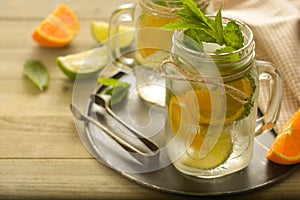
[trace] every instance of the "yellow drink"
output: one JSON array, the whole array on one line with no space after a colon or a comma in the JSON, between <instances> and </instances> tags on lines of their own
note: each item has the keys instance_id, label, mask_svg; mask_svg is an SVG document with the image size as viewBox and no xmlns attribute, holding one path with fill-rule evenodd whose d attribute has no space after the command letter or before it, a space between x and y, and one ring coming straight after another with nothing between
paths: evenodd
<instances>
[{"instance_id":1,"label":"yellow drink","mask_svg":"<svg viewBox=\"0 0 300 200\"><path fill-rule=\"evenodd\" d=\"M165 16L153 15L144 10L140 16L137 21L137 29L138 27L137 34L137 46L138 52L137 54L138 62L143 63L145 62L143 60L160 50L165 50L170 51L172 43L171 40L173 31L160 30L160 27L164 26L164 25L175 21L176 19L174 15Z\"/></svg>"},{"instance_id":2,"label":"yellow drink","mask_svg":"<svg viewBox=\"0 0 300 200\"><path fill-rule=\"evenodd\" d=\"M248 138L247 134L240 136L234 135L234 129L241 129L241 127L246 130L253 125L251 124L246 124L243 120L251 112L252 108L251 102L248 104L243 104L232 97L229 91L225 89L225 93L228 92L225 96L221 89L217 87L209 89L202 84L190 84L193 85L193 90L189 90L180 96L176 96L171 92L167 93L167 98L169 118L170 128L175 138L177 134L180 134L179 138L183 138L183 143L186 142L186 147L185 154L180 160L176 161L182 165L202 169L213 169L226 162L226 161L232 154L235 142L233 137L244 137ZM224 83L236 89L246 94L252 99L254 94L255 94L256 84L254 79L249 75L239 79ZM220 132L219 135L211 148L205 155L201 155L205 138L214 132ZM191 125L199 127L196 129L189 129ZM222 115L223 108L226 108L225 113ZM190 137L189 143L185 141Z\"/></svg>"},{"instance_id":3,"label":"yellow drink","mask_svg":"<svg viewBox=\"0 0 300 200\"><path fill-rule=\"evenodd\" d=\"M137 79L137 90L140 97L148 102L163 106L165 105L165 84L159 73L160 65L163 61L169 58L172 45L172 39L173 31L162 30L160 27L178 20L175 12L183 8L181 0L139 0L140 11L136 20L136 45L137 49L135 54L135 58L137 62L137 66L135 70L135 75ZM211 9L210 4L205 4L205 7L201 1L198 6L202 5L205 13L210 9Z\"/></svg>"}]
</instances>

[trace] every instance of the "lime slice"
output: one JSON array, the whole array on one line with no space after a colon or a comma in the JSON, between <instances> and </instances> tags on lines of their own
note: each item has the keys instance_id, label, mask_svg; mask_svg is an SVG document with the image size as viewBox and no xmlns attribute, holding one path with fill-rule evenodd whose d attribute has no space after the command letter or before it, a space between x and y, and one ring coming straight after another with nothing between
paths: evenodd
<instances>
[{"instance_id":1,"label":"lime slice","mask_svg":"<svg viewBox=\"0 0 300 200\"><path fill-rule=\"evenodd\" d=\"M227 160L230 156L233 150L233 144L231 132L230 128L225 126L222 131L216 142L209 152L203 157L200 157L203 150L201 151L205 139L208 134L208 130L213 132L218 131L219 126L208 125L210 126L198 126L202 128L198 129L189 147L187 148L186 155L183 159L183 164L189 166L202 169L212 169L219 166ZM190 102L191 97L186 96L180 97L173 96L170 100L169 107L169 112L170 124L174 135L176 135L180 127L187 127L195 123L189 119L183 116L183 111L188 112L191 117L195 113L190 109L194 109L193 105ZM194 135L194 133L186 130L184 134L189 135ZM192 117L192 118L196 119L196 117Z\"/></svg>"},{"instance_id":2,"label":"lime slice","mask_svg":"<svg viewBox=\"0 0 300 200\"><path fill-rule=\"evenodd\" d=\"M185 165L203 169L212 169L224 163L230 156L232 152L233 148L233 145L231 133L232 132L224 130L219 137L216 143L210 152L203 158L199 158L200 150L203 142L206 135L207 128L202 128L201 132L197 134L192 142L190 147L187 151L188 155L190 156L183 161Z\"/></svg>"},{"instance_id":3,"label":"lime slice","mask_svg":"<svg viewBox=\"0 0 300 200\"><path fill-rule=\"evenodd\" d=\"M96 40L98 42L106 44L108 37L108 32L109 24L105 22L99 21L92 21L91 24L91 31L93 36ZM119 46L120 48L124 48L130 46L132 43L134 39L134 28L130 26L127 26L123 25L119 27Z\"/></svg>"},{"instance_id":4,"label":"lime slice","mask_svg":"<svg viewBox=\"0 0 300 200\"><path fill-rule=\"evenodd\" d=\"M96 74L107 64L109 59L108 58L106 46L101 46L94 49L86 51L76 54L72 54L70 55L57 57L56 61L58 66L59 66L63 73L65 73L68 77L72 79L79 78L86 78Z\"/></svg>"}]
</instances>

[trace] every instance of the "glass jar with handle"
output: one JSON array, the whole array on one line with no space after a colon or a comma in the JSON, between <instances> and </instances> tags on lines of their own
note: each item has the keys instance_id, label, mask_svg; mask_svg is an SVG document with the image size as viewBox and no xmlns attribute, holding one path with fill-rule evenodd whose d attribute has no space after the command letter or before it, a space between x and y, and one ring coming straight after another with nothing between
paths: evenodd
<instances>
[{"instance_id":1,"label":"glass jar with handle","mask_svg":"<svg viewBox=\"0 0 300 200\"><path fill-rule=\"evenodd\" d=\"M119 68L124 70L128 70L128 67L133 68L136 79L137 90L140 97L148 102L163 106L164 104L165 94L164 89L165 85L164 80L160 78L159 67L161 62L168 57L172 44L171 38L172 38L173 31L167 31L159 29L163 26L169 23L176 21L177 17L175 13L183 8L181 0L139 0L134 4L126 4L122 5L112 13L110 20L108 47L109 54ZM114 37L118 34L118 26L125 22L134 22L135 30L135 44L132 48L134 52L132 57L126 57L122 55L118 43L118 37ZM199 8L200 8L206 13L211 13L213 12L211 0L195 0Z\"/></svg>"},{"instance_id":2,"label":"glass jar with handle","mask_svg":"<svg viewBox=\"0 0 300 200\"><path fill-rule=\"evenodd\" d=\"M203 178L215 178L230 174L246 167L250 163L253 152L254 137L264 131L269 130L274 126L278 117L281 103L281 77L279 71L272 63L255 60L255 47L252 30L244 23L234 20L241 29L244 39L244 47L230 53L214 53L218 46L211 43L204 43L205 52L198 51L189 46L184 31L174 31L172 46L172 55L170 59L165 60L161 66L166 82L166 107L168 114L165 131L169 157L177 169L185 174ZM267 111L261 118L257 119L258 102L260 85L262 81L267 82L270 93ZM222 17L224 26L233 19Z\"/></svg>"}]
</instances>

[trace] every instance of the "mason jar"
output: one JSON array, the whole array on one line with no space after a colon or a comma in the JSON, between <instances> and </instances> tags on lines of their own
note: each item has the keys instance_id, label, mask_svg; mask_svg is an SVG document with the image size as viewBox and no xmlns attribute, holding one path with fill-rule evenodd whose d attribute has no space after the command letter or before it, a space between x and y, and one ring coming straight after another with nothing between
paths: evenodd
<instances>
[{"instance_id":1,"label":"mason jar","mask_svg":"<svg viewBox=\"0 0 300 200\"><path fill-rule=\"evenodd\" d=\"M278 118L281 101L281 77L279 71L272 63L255 60L255 46L251 29L245 23L229 18L222 18L224 26L230 21L234 20L240 26L244 39L244 47L229 53L214 53L220 46L210 43L203 44L206 51L202 52L193 49L183 31L175 31L172 40L172 53L171 58L164 61L161 68L166 81L166 108L168 115L165 128L166 144L171 161L178 170L185 174L203 178L215 178L230 174L245 168L250 163L252 156L255 136L272 128ZM267 84L270 93L267 112L258 119L258 102L260 86L262 81Z\"/></svg>"},{"instance_id":2,"label":"mason jar","mask_svg":"<svg viewBox=\"0 0 300 200\"><path fill-rule=\"evenodd\" d=\"M122 5L112 13L110 20L109 36L108 43L108 49L110 57L114 60L119 68L127 70L128 66L133 68L134 75L135 75L138 94L144 100L148 102L163 106L165 98L165 94L164 90L165 86L164 80L160 76L159 69L160 63L168 57L172 44L171 38L172 38L173 31L161 30L161 27L177 20L176 12L183 9L182 0L139 0L134 4L126 4ZM131 48L134 52L132 57L126 57L122 55L118 43L117 37L112 37L117 35L119 25L125 22L133 22L135 29L135 43ZM212 4L210 0L195 0L199 8L201 8L206 14L213 12Z\"/></svg>"}]
</instances>

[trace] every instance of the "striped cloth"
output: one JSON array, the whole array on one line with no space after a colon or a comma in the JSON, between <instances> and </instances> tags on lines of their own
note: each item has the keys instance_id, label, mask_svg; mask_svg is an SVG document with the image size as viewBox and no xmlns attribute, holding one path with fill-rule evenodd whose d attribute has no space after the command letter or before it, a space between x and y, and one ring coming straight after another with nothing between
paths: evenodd
<instances>
[{"instance_id":1,"label":"striped cloth","mask_svg":"<svg viewBox=\"0 0 300 200\"><path fill-rule=\"evenodd\" d=\"M279 118L276 125L275 130L279 131L287 121L300 107L300 5L299 0L225 0L222 15L238 19L244 22L250 26L254 33L254 37L256 46L256 59L268 61L273 63L281 70L283 85L282 104ZM218 0L214 2L214 8L218 10L220 1Z\"/></svg>"}]
</instances>

